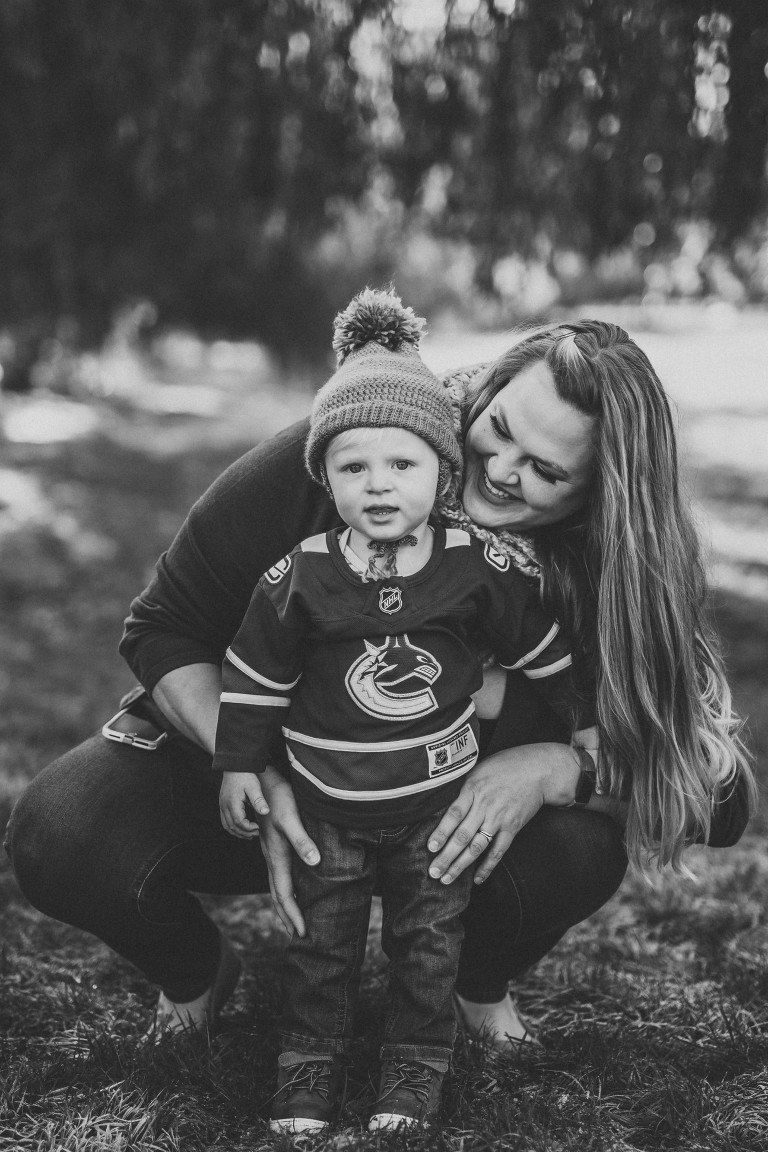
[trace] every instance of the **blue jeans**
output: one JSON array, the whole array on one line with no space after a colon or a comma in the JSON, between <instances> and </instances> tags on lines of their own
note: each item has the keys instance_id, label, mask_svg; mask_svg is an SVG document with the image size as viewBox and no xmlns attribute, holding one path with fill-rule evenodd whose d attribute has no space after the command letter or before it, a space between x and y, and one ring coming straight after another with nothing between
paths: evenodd
<instances>
[{"instance_id":1,"label":"blue jeans","mask_svg":"<svg viewBox=\"0 0 768 1152\"><path fill-rule=\"evenodd\" d=\"M428 839L442 814L406 827L366 829L342 828L302 813L306 830L319 846L321 863L311 868L296 858L293 870L295 894L306 921L306 937L294 936L287 949L285 982L287 1001L281 1027L282 1049L322 1055L343 1053L353 1033L362 964L364 960L372 895L379 890L382 896L382 946L389 959L389 1007L384 1025L382 1059L450 1060L455 1030L452 1001L463 934L461 918L473 888L471 868L449 886L429 877Z\"/></svg>"},{"instance_id":2,"label":"blue jeans","mask_svg":"<svg viewBox=\"0 0 768 1152\"><path fill-rule=\"evenodd\" d=\"M35 907L50 916L94 934L132 964L175 1001L190 1001L211 984L219 958L219 934L193 893L268 893L267 869L258 842L236 840L221 829L218 808L219 780L212 775L208 756L187 741L174 740L151 754L107 741L98 734L63 755L35 778L14 808L5 841L22 891ZM627 865L620 828L606 816L593 812L545 807L519 832L502 861L484 884L474 887L466 913L457 987L464 997L485 1003L502 998L508 981L519 976L546 954L568 930L600 908L618 888ZM538 719L530 728L500 735L504 743L481 744L481 752L510 744L551 738ZM517 715L534 718L534 700Z\"/></svg>"}]
</instances>

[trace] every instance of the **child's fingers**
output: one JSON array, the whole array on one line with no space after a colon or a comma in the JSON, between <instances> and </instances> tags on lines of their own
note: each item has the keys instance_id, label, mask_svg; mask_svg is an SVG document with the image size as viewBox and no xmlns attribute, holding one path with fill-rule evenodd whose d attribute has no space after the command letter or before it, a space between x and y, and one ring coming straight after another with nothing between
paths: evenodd
<instances>
[{"instance_id":1,"label":"child's fingers","mask_svg":"<svg viewBox=\"0 0 768 1152\"><path fill-rule=\"evenodd\" d=\"M220 800L220 815L223 828L231 835L244 839L250 839L257 835L259 830L257 823L248 819L245 813L245 800L235 801L231 799Z\"/></svg>"},{"instance_id":2,"label":"child's fingers","mask_svg":"<svg viewBox=\"0 0 768 1152\"><path fill-rule=\"evenodd\" d=\"M241 838L249 839L257 835L259 831L258 823L254 820L250 819L249 812L249 806L253 802L245 795L236 805L233 812L233 833Z\"/></svg>"},{"instance_id":3,"label":"child's fingers","mask_svg":"<svg viewBox=\"0 0 768 1152\"><path fill-rule=\"evenodd\" d=\"M268 815L270 810L259 783L256 777L253 777L244 790L246 799L252 807L255 813L259 816L264 816Z\"/></svg>"},{"instance_id":4,"label":"child's fingers","mask_svg":"<svg viewBox=\"0 0 768 1152\"><path fill-rule=\"evenodd\" d=\"M219 806L222 825L227 833L242 839L251 839L258 835L259 827L255 817L268 815L269 807L263 795L257 775L250 773L224 773L219 796Z\"/></svg>"},{"instance_id":5,"label":"child's fingers","mask_svg":"<svg viewBox=\"0 0 768 1152\"><path fill-rule=\"evenodd\" d=\"M256 837L259 833L258 824L248 821L243 818L237 821L233 821L228 825L224 825L226 831L238 838L247 840Z\"/></svg>"}]
</instances>

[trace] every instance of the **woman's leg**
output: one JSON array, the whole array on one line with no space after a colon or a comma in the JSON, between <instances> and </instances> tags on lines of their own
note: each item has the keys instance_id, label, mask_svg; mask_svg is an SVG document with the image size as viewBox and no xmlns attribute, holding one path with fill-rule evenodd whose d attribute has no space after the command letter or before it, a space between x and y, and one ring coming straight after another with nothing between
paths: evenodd
<instances>
[{"instance_id":1,"label":"woman's leg","mask_svg":"<svg viewBox=\"0 0 768 1152\"><path fill-rule=\"evenodd\" d=\"M268 891L267 871L258 843L239 841L225 833L218 822L217 783L210 770L210 758L187 742L170 742L154 753L142 752L110 741L98 734L60 758L36 777L16 806L9 822L6 845L22 890L33 905L50 916L93 933L137 967L174 1002L187 1002L202 994L214 980L220 960L220 935L191 892L248 893Z\"/></svg>"},{"instance_id":2,"label":"woman's leg","mask_svg":"<svg viewBox=\"0 0 768 1152\"><path fill-rule=\"evenodd\" d=\"M599 909L618 889L627 867L621 829L608 816L579 809L544 807L517 836L505 856L485 883L474 886L469 906L464 915L465 935L456 987L460 996L475 1003L491 1004L503 1001L509 981L518 978L553 948L567 930Z\"/></svg>"}]
</instances>

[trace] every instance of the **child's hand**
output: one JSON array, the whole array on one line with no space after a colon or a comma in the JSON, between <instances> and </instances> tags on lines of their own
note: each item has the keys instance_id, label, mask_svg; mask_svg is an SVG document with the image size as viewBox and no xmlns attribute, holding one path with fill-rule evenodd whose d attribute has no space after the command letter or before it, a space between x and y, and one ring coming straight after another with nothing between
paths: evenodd
<instances>
[{"instance_id":1,"label":"child's hand","mask_svg":"<svg viewBox=\"0 0 768 1152\"><path fill-rule=\"evenodd\" d=\"M257 774L245 772L224 772L219 797L219 806L222 825L227 832L239 838L250 839L258 834L259 827L257 821L249 819L249 812L263 817L269 814L269 807L264 797Z\"/></svg>"}]
</instances>

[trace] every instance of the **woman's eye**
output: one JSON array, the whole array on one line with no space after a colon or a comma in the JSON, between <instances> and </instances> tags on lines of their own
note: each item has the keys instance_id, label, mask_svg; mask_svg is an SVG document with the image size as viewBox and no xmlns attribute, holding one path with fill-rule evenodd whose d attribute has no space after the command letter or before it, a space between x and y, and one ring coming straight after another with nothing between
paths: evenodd
<instances>
[{"instance_id":1,"label":"woman's eye","mask_svg":"<svg viewBox=\"0 0 768 1152\"><path fill-rule=\"evenodd\" d=\"M506 441L511 441L512 438L506 429L503 428L497 417L492 412L489 416L489 421L496 436L500 439ZM535 475L550 484L555 484L559 478L545 470L538 464L536 460L530 460L531 468Z\"/></svg>"},{"instance_id":2,"label":"woman's eye","mask_svg":"<svg viewBox=\"0 0 768 1152\"><path fill-rule=\"evenodd\" d=\"M558 478L542 469L536 461L531 461L532 469L537 476L546 482L553 485L557 482Z\"/></svg>"},{"instance_id":3,"label":"woman's eye","mask_svg":"<svg viewBox=\"0 0 768 1152\"><path fill-rule=\"evenodd\" d=\"M490 423L494 432L500 439L509 440L510 438L507 432L502 427L498 419L495 415L491 414L489 416Z\"/></svg>"}]
</instances>

